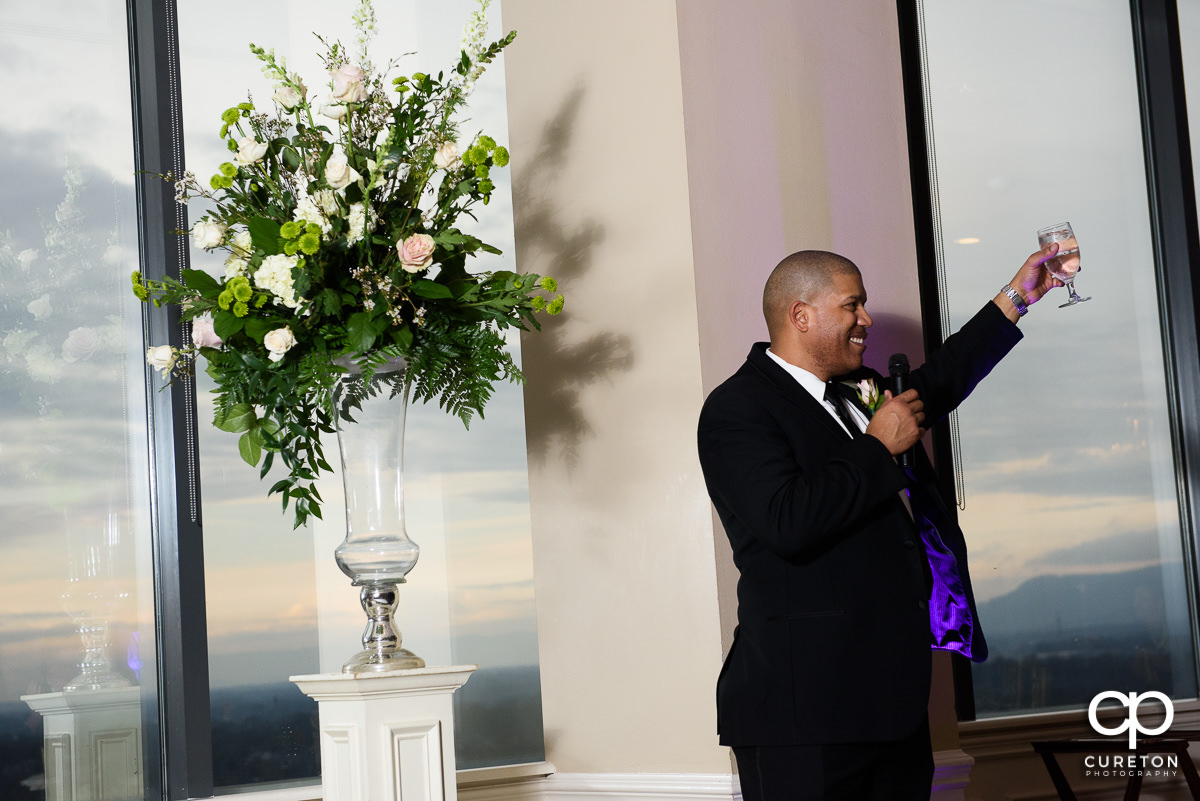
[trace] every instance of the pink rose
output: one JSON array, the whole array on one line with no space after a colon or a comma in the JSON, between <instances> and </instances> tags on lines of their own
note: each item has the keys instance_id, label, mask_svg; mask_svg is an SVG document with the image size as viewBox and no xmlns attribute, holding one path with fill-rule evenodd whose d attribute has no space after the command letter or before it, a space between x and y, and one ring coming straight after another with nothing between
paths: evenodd
<instances>
[{"instance_id":1,"label":"pink rose","mask_svg":"<svg viewBox=\"0 0 1200 801\"><path fill-rule=\"evenodd\" d=\"M365 84L366 76L365 72L358 66L349 64L343 64L337 69L332 71L333 87L332 98L340 103L361 102L366 99L367 93Z\"/></svg>"},{"instance_id":2,"label":"pink rose","mask_svg":"<svg viewBox=\"0 0 1200 801\"><path fill-rule=\"evenodd\" d=\"M215 334L213 320L207 316L194 319L192 325L191 337L194 344L199 347L208 347L215 348L219 347L223 344L223 340Z\"/></svg>"},{"instance_id":3,"label":"pink rose","mask_svg":"<svg viewBox=\"0 0 1200 801\"><path fill-rule=\"evenodd\" d=\"M397 243L397 248L403 269L411 273L417 273L429 267L433 260L432 256L435 246L434 240L427 234L417 233Z\"/></svg>"}]
</instances>

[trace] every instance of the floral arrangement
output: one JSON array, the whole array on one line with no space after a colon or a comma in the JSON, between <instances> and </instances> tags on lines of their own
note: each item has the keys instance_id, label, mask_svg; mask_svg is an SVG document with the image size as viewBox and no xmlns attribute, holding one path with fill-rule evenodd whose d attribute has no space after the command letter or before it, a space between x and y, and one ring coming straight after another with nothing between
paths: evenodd
<instances>
[{"instance_id":1,"label":"floral arrangement","mask_svg":"<svg viewBox=\"0 0 1200 801\"><path fill-rule=\"evenodd\" d=\"M415 73L385 81L395 62L376 73L367 54L376 23L370 0L362 0L354 17L359 42L353 59L340 44L322 41L329 85L320 98L270 50L249 46L275 85L272 113L263 113L251 102L239 103L222 113L220 133L232 155L203 187L192 173L173 177L179 202L202 196L214 206L190 230L196 246L228 252L222 279L191 269L175 279L149 280L135 271L132 290L143 300L180 305L182 320L191 321L192 346L180 350L164 344L149 349L146 359L166 377L187 372L202 355L216 384L214 425L239 435L239 453L265 477L278 456L288 473L268 491L293 504L296 526L321 511L315 480L328 467L319 434L333 431L332 390L351 364L368 380L382 364L403 360L408 367L388 380L409 383L414 400L434 401L467 424L484 409L496 380L522 381L522 375L505 346L504 328L539 329L536 312L559 313L564 303L553 278L502 271L468 271L467 257L501 252L457 227L476 203L487 204L494 189L491 172L508 164L509 151L485 134L460 145L455 120L483 69L515 38L515 32L485 45L487 0L482 0L467 26L461 57L448 74Z\"/></svg>"},{"instance_id":2,"label":"floral arrangement","mask_svg":"<svg viewBox=\"0 0 1200 801\"><path fill-rule=\"evenodd\" d=\"M874 380L870 379L865 379L858 382L846 382L856 391L859 402L873 415L886 401L886 397L880 391Z\"/></svg>"}]
</instances>

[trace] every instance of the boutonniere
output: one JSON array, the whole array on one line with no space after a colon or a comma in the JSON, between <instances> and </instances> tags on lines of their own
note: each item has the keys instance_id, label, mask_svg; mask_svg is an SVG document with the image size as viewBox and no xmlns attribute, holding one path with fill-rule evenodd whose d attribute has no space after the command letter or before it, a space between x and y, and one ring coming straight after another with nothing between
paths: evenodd
<instances>
[{"instance_id":1,"label":"boutonniere","mask_svg":"<svg viewBox=\"0 0 1200 801\"><path fill-rule=\"evenodd\" d=\"M886 399L872 378L856 382L844 382L849 386L853 388L861 405L868 409L872 415L883 405Z\"/></svg>"}]
</instances>

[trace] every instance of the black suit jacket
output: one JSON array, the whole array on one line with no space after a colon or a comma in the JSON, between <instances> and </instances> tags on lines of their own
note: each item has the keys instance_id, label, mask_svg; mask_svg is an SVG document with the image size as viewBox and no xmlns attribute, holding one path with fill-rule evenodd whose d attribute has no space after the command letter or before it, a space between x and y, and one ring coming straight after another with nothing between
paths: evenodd
<instances>
[{"instance_id":1,"label":"black suit jacket","mask_svg":"<svg viewBox=\"0 0 1200 801\"><path fill-rule=\"evenodd\" d=\"M734 746L883 741L906 737L923 722L928 701L931 643L926 549L898 494L910 481L875 437L849 438L827 410L766 354L766 343L756 343L742 368L709 395L701 413L698 434L699 455L709 493L732 545L738 571L738 629L717 684L718 722L722 744ZM910 376L931 424L953 410L1022 336L1016 327L990 302ZM961 562L969 600L971 591L965 572L965 545L957 526L939 523L949 529L939 533ZM984 649L976 615L972 621L979 645ZM852 375L882 378L871 370Z\"/></svg>"}]
</instances>

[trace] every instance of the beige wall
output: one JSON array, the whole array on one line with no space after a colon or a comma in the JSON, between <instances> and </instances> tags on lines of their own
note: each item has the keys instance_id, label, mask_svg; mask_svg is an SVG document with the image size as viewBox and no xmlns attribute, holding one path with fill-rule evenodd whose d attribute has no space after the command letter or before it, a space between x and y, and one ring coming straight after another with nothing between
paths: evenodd
<instances>
[{"instance_id":1,"label":"beige wall","mask_svg":"<svg viewBox=\"0 0 1200 801\"><path fill-rule=\"evenodd\" d=\"M833 249L854 259L863 270L875 319L867 362L882 367L892 351L921 355L913 229L895 11L891 0L569 0L503 0L504 24L520 33L505 55L519 267L557 276L568 296L568 312L524 343L536 589L548 758L562 771L728 773L730 760L715 740L714 683L733 624L735 572L707 499L695 454L695 423L704 394L737 368L754 340L765 337L759 305L762 282L781 256L800 248ZM934 705L936 747L954 748L956 728L947 688L939 686Z\"/></svg>"}]
</instances>

